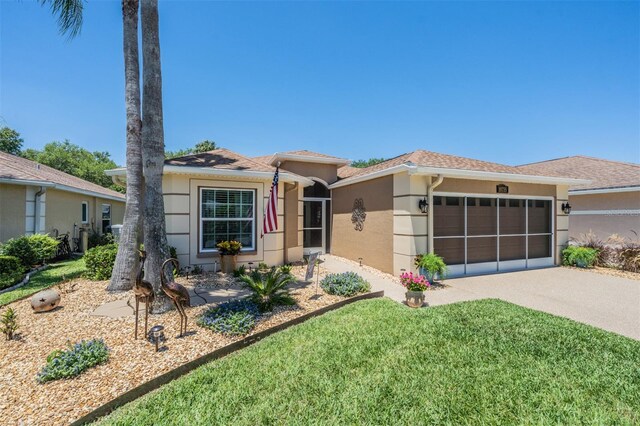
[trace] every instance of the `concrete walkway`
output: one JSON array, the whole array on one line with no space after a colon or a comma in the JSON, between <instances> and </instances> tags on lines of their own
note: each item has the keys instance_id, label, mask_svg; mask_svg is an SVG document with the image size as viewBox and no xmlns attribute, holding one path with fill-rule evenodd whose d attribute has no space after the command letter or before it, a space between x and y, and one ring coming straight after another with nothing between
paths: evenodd
<instances>
[{"instance_id":1,"label":"concrete walkway","mask_svg":"<svg viewBox=\"0 0 640 426\"><path fill-rule=\"evenodd\" d=\"M580 271L560 267L445 280L446 288L427 292L426 299L429 306L489 298L495 298L530 308L565 317L639 340L640 340L640 281L633 280L586 271ZM405 299L403 287L390 279L329 255L325 255L323 266L330 272L355 271L371 283L373 291L384 290L387 297L402 303Z\"/></svg>"}]
</instances>

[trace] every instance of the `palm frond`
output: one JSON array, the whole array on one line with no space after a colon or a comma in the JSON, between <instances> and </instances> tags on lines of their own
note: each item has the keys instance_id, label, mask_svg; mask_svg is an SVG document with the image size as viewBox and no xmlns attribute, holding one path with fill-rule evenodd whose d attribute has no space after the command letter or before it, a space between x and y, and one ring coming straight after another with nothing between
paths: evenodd
<instances>
[{"instance_id":1,"label":"palm frond","mask_svg":"<svg viewBox=\"0 0 640 426\"><path fill-rule=\"evenodd\" d=\"M294 280L293 276L284 273L274 267L272 267L268 272L262 273L257 270L252 271L249 275L244 275L238 278L243 282L245 287L249 289L253 292L253 299L260 306L262 311L271 310L276 304L295 304L294 300L288 293L286 286Z\"/></svg>"},{"instance_id":2,"label":"palm frond","mask_svg":"<svg viewBox=\"0 0 640 426\"><path fill-rule=\"evenodd\" d=\"M83 19L83 10L84 4L83 0L39 0L41 5L49 4L53 15L57 17L58 26L61 34L67 34L69 38L73 38L79 34L81 30Z\"/></svg>"}]
</instances>

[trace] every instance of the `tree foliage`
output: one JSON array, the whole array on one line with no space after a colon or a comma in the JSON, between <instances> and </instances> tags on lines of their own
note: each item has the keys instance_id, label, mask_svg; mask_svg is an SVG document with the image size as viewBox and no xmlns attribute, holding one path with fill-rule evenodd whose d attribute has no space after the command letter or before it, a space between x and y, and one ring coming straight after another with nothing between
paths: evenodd
<instances>
[{"instance_id":1,"label":"tree foliage","mask_svg":"<svg viewBox=\"0 0 640 426\"><path fill-rule=\"evenodd\" d=\"M371 158L367 160L359 160L353 161L350 165L353 167L359 168L363 168L375 165L383 162L387 160L384 158Z\"/></svg>"},{"instance_id":2,"label":"tree foliage","mask_svg":"<svg viewBox=\"0 0 640 426\"><path fill-rule=\"evenodd\" d=\"M208 140L203 140L195 145L194 147L175 151L166 151L165 156L167 159L179 157L192 154L196 154L211 151L219 148L216 143L216 142Z\"/></svg>"},{"instance_id":3,"label":"tree foliage","mask_svg":"<svg viewBox=\"0 0 640 426\"><path fill-rule=\"evenodd\" d=\"M53 142L46 144L42 150L28 149L22 152L23 157L37 162L99 185L108 188L123 192L123 189L113 183L110 177L105 174L105 170L112 169L117 167L116 163L111 159L109 152L91 152L66 140L63 142Z\"/></svg>"},{"instance_id":4,"label":"tree foliage","mask_svg":"<svg viewBox=\"0 0 640 426\"><path fill-rule=\"evenodd\" d=\"M23 140L18 132L10 128L5 126L5 127L0 128L0 151L6 152L13 155L20 155L22 147L24 141Z\"/></svg>"}]
</instances>

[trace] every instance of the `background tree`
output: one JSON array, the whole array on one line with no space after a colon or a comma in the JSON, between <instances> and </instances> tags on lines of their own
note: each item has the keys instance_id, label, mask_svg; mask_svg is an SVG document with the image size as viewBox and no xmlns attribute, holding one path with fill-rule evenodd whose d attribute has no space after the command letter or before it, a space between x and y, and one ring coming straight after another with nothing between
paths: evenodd
<instances>
[{"instance_id":1,"label":"background tree","mask_svg":"<svg viewBox=\"0 0 640 426\"><path fill-rule=\"evenodd\" d=\"M384 162L387 159L383 158L371 158L367 160L358 160L354 161L350 164L352 167L361 168L369 167L370 166Z\"/></svg>"},{"instance_id":2,"label":"background tree","mask_svg":"<svg viewBox=\"0 0 640 426\"><path fill-rule=\"evenodd\" d=\"M67 34L69 38L73 38L79 34L82 28L83 16L83 0L39 0L41 5L50 5L51 10L53 15L57 17L58 26L61 34Z\"/></svg>"},{"instance_id":3,"label":"background tree","mask_svg":"<svg viewBox=\"0 0 640 426\"><path fill-rule=\"evenodd\" d=\"M108 290L117 291L128 290L132 288L135 281L139 261L137 250L143 239L143 222L141 213L144 206L143 198L144 190L141 131L142 127L140 89L139 48L138 29L139 11L139 0L122 0L123 28L123 45L125 80L126 142L127 196L123 224L119 240L119 246Z\"/></svg>"},{"instance_id":4,"label":"background tree","mask_svg":"<svg viewBox=\"0 0 640 426\"><path fill-rule=\"evenodd\" d=\"M66 139L64 142L53 142L46 144L42 150L31 149L27 149L22 152L23 157L51 167L104 187L120 191L124 190L122 187L115 185L110 177L105 174L105 170L112 169L117 167L116 163L111 159L109 152L91 152L77 145L73 144Z\"/></svg>"},{"instance_id":5,"label":"background tree","mask_svg":"<svg viewBox=\"0 0 640 426\"><path fill-rule=\"evenodd\" d=\"M19 133L11 128L5 126L5 127L0 128L0 151L6 152L13 155L20 155L21 150L24 142Z\"/></svg>"},{"instance_id":6,"label":"background tree","mask_svg":"<svg viewBox=\"0 0 640 426\"><path fill-rule=\"evenodd\" d=\"M194 154L211 151L219 148L216 143L216 142L208 140L204 140L196 144L193 148L189 148L175 151L166 151L164 156L168 159L179 157L187 155Z\"/></svg>"},{"instance_id":7,"label":"background tree","mask_svg":"<svg viewBox=\"0 0 640 426\"><path fill-rule=\"evenodd\" d=\"M165 157L164 142L161 65L159 35L158 10L158 0L141 0L142 54L143 58L142 135L142 154L143 174L145 183L144 206L144 241L147 258L145 268L145 279L152 283L156 294L153 307L153 312L163 312L170 309L170 302L160 288L160 274L167 273L167 279L171 279L169 268L165 271L160 270L162 264L169 254L166 232L163 194L162 189L162 176Z\"/></svg>"}]
</instances>

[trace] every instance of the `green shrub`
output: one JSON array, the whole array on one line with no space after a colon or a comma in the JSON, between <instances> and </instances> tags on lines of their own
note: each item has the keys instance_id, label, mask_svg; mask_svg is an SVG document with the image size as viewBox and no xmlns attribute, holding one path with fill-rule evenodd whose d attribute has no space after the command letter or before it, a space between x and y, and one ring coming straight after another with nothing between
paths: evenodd
<instances>
[{"instance_id":1,"label":"green shrub","mask_svg":"<svg viewBox=\"0 0 640 426\"><path fill-rule=\"evenodd\" d=\"M84 340L73 345L69 345L68 350L57 350L51 353L47 358L47 363L37 375L36 380L40 383L61 379L76 377L87 369L103 363L107 361L109 357L109 349L101 338L87 341Z\"/></svg>"},{"instance_id":2,"label":"green shrub","mask_svg":"<svg viewBox=\"0 0 640 426\"><path fill-rule=\"evenodd\" d=\"M25 269L20 260L20 259L14 256L8 256L0 255L0 290L10 287L20 281L24 275Z\"/></svg>"},{"instance_id":3,"label":"green shrub","mask_svg":"<svg viewBox=\"0 0 640 426\"><path fill-rule=\"evenodd\" d=\"M270 269L269 265L267 263L263 262L259 262L258 267L259 270L263 270L265 271Z\"/></svg>"},{"instance_id":4,"label":"green shrub","mask_svg":"<svg viewBox=\"0 0 640 426\"><path fill-rule=\"evenodd\" d=\"M289 274L285 274L273 267L265 272L261 272L258 270L254 270L248 275L241 276L239 280L243 281L245 287L249 289L253 292L252 299L258 306L261 311L270 311L276 305L295 305L295 301L290 295L285 287L295 279Z\"/></svg>"},{"instance_id":5,"label":"green shrub","mask_svg":"<svg viewBox=\"0 0 640 426\"><path fill-rule=\"evenodd\" d=\"M108 245L114 243L114 238L112 233L108 233L100 234L97 232L92 230L89 234L88 239L88 248L91 248L99 246Z\"/></svg>"},{"instance_id":6,"label":"green shrub","mask_svg":"<svg viewBox=\"0 0 640 426\"><path fill-rule=\"evenodd\" d=\"M113 270L117 253L117 244L110 244L103 246L98 246L90 249L84 254L84 259L87 270L86 277L92 280L105 280L110 278Z\"/></svg>"},{"instance_id":7,"label":"green shrub","mask_svg":"<svg viewBox=\"0 0 640 426\"><path fill-rule=\"evenodd\" d=\"M569 266L575 266L583 268L592 267L596 263L598 256L598 250L593 248L574 246L569 246L562 251L563 260L563 264Z\"/></svg>"},{"instance_id":8,"label":"green shrub","mask_svg":"<svg viewBox=\"0 0 640 426\"><path fill-rule=\"evenodd\" d=\"M228 336L233 336L244 335L250 332L255 325L259 312L257 305L253 302L248 300L237 300L223 303L204 312L197 321L198 325Z\"/></svg>"},{"instance_id":9,"label":"green shrub","mask_svg":"<svg viewBox=\"0 0 640 426\"><path fill-rule=\"evenodd\" d=\"M17 237L9 240L2 246L1 254L9 256L14 256L20 259L23 266L29 269L34 265L45 262L45 261L54 257L57 251L58 241L48 235L34 234L35 235Z\"/></svg>"},{"instance_id":10,"label":"green shrub","mask_svg":"<svg viewBox=\"0 0 640 426\"><path fill-rule=\"evenodd\" d=\"M370 291L370 284L360 276L354 272L345 272L343 273L329 274L322 279L320 285L329 294L349 297L359 293Z\"/></svg>"}]
</instances>

